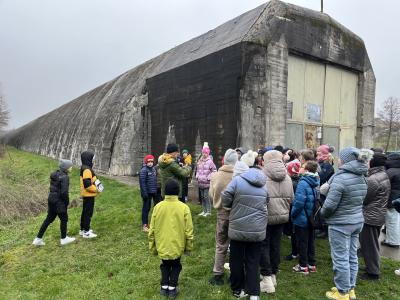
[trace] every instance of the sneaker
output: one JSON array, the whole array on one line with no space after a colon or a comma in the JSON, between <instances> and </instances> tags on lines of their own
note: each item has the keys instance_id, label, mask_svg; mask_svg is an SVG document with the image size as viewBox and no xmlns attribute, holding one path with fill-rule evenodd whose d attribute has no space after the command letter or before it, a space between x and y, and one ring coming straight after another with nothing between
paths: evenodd
<instances>
[{"instance_id":1,"label":"sneaker","mask_svg":"<svg viewBox=\"0 0 400 300\"><path fill-rule=\"evenodd\" d=\"M298 258L298 255L296 255L290 254L286 256L285 259L286 261L290 261L295 259Z\"/></svg>"},{"instance_id":2,"label":"sneaker","mask_svg":"<svg viewBox=\"0 0 400 300\"><path fill-rule=\"evenodd\" d=\"M301 273L305 275L308 275L309 274L309 270L308 267L302 267L298 264L292 268L294 272Z\"/></svg>"},{"instance_id":3,"label":"sneaker","mask_svg":"<svg viewBox=\"0 0 400 300\"><path fill-rule=\"evenodd\" d=\"M317 272L316 267L315 265L308 265L309 274L310 273L316 273Z\"/></svg>"},{"instance_id":4,"label":"sneaker","mask_svg":"<svg viewBox=\"0 0 400 300\"><path fill-rule=\"evenodd\" d=\"M250 300L258 300L261 298L258 296L251 295L250 298Z\"/></svg>"},{"instance_id":5,"label":"sneaker","mask_svg":"<svg viewBox=\"0 0 400 300\"><path fill-rule=\"evenodd\" d=\"M85 231L84 230L80 230L79 233L80 236L84 236L83 235ZM88 231L94 233L92 229L91 229Z\"/></svg>"},{"instance_id":6,"label":"sneaker","mask_svg":"<svg viewBox=\"0 0 400 300\"><path fill-rule=\"evenodd\" d=\"M225 270L230 271L230 264L229 263L225 263L224 265L224 269L227 269Z\"/></svg>"},{"instance_id":7,"label":"sneaker","mask_svg":"<svg viewBox=\"0 0 400 300\"><path fill-rule=\"evenodd\" d=\"M235 291L233 292L233 296L236 298L245 298L249 295L247 294L246 294L244 290L240 290L242 291Z\"/></svg>"},{"instance_id":8,"label":"sneaker","mask_svg":"<svg viewBox=\"0 0 400 300\"><path fill-rule=\"evenodd\" d=\"M37 237L33 240L32 245L37 246L43 246L45 245L45 241L44 243L43 239Z\"/></svg>"},{"instance_id":9,"label":"sneaker","mask_svg":"<svg viewBox=\"0 0 400 300\"><path fill-rule=\"evenodd\" d=\"M167 287L166 289L161 287L160 290L160 295L164 297L168 297L169 295L169 291Z\"/></svg>"},{"instance_id":10,"label":"sneaker","mask_svg":"<svg viewBox=\"0 0 400 300\"><path fill-rule=\"evenodd\" d=\"M64 239L60 239L60 243L62 247L63 246L71 243L75 241L76 240L75 238L66 236Z\"/></svg>"},{"instance_id":11,"label":"sneaker","mask_svg":"<svg viewBox=\"0 0 400 300\"><path fill-rule=\"evenodd\" d=\"M147 224L144 224L142 227L142 231L146 233L149 232L149 228Z\"/></svg>"},{"instance_id":12,"label":"sneaker","mask_svg":"<svg viewBox=\"0 0 400 300\"><path fill-rule=\"evenodd\" d=\"M204 213L204 215L202 216L206 217L211 216L211 213Z\"/></svg>"},{"instance_id":13,"label":"sneaker","mask_svg":"<svg viewBox=\"0 0 400 300\"><path fill-rule=\"evenodd\" d=\"M260 283L260 290L261 292L270 293L275 293L275 288L272 280L272 276L263 276L263 277Z\"/></svg>"},{"instance_id":14,"label":"sneaker","mask_svg":"<svg viewBox=\"0 0 400 300\"><path fill-rule=\"evenodd\" d=\"M179 293L179 289L176 287L172 289L169 288L168 290L168 294L169 298L175 299L178 295Z\"/></svg>"},{"instance_id":15,"label":"sneaker","mask_svg":"<svg viewBox=\"0 0 400 300\"><path fill-rule=\"evenodd\" d=\"M204 210L203 212L199 213L198 216L204 216L205 214Z\"/></svg>"},{"instance_id":16,"label":"sneaker","mask_svg":"<svg viewBox=\"0 0 400 300\"><path fill-rule=\"evenodd\" d=\"M276 275L274 274L271 275L272 282L275 288L277 287L277 284Z\"/></svg>"},{"instance_id":17,"label":"sneaker","mask_svg":"<svg viewBox=\"0 0 400 300\"><path fill-rule=\"evenodd\" d=\"M359 275L359 279L364 280L379 280L379 275L374 274L370 274L366 272L364 273Z\"/></svg>"},{"instance_id":18,"label":"sneaker","mask_svg":"<svg viewBox=\"0 0 400 300\"><path fill-rule=\"evenodd\" d=\"M339 300L349 300L350 298L349 293L345 294L344 295L339 292L336 288L332 288L331 290L326 292L326 296L328 299Z\"/></svg>"},{"instance_id":19,"label":"sneaker","mask_svg":"<svg viewBox=\"0 0 400 300\"><path fill-rule=\"evenodd\" d=\"M94 233L90 231L85 231L82 236L84 238L85 238L89 239L94 238L98 236Z\"/></svg>"},{"instance_id":20,"label":"sneaker","mask_svg":"<svg viewBox=\"0 0 400 300\"><path fill-rule=\"evenodd\" d=\"M356 300L355 288L354 290L354 288L350 290L349 295L349 299L352 300ZM336 287L335 287L331 288L332 293L333 292L337 292L338 291Z\"/></svg>"},{"instance_id":21,"label":"sneaker","mask_svg":"<svg viewBox=\"0 0 400 300\"><path fill-rule=\"evenodd\" d=\"M210 284L213 285L220 285L218 286L224 285L225 281L224 283L224 275L214 275L209 281Z\"/></svg>"},{"instance_id":22,"label":"sneaker","mask_svg":"<svg viewBox=\"0 0 400 300\"><path fill-rule=\"evenodd\" d=\"M398 269L394 271L395 275L400 276L400 269Z\"/></svg>"}]
</instances>

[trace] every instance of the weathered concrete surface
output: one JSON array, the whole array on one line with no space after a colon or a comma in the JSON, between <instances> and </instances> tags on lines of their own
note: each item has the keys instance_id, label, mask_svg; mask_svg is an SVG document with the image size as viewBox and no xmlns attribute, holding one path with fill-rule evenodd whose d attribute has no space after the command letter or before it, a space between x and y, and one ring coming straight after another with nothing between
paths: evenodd
<instances>
[{"instance_id":1,"label":"weathered concrete surface","mask_svg":"<svg viewBox=\"0 0 400 300\"><path fill-rule=\"evenodd\" d=\"M204 141L209 141L215 160L219 162L225 148L239 145L255 148L262 144L283 144L285 140L287 93L288 54L297 55L346 68L359 74L357 146L369 146L372 140L375 78L363 41L357 36L327 15L315 11L273 0L254 9L210 31L148 61L51 112L10 133L5 137L8 143L22 149L57 158L69 158L79 165L79 155L82 150L91 149L96 153L95 164L99 171L117 175L130 175L136 173L141 166L144 155L150 151L157 155L163 152L166 143L172 140L198 154Z\"/></svg>"}]
</instances>

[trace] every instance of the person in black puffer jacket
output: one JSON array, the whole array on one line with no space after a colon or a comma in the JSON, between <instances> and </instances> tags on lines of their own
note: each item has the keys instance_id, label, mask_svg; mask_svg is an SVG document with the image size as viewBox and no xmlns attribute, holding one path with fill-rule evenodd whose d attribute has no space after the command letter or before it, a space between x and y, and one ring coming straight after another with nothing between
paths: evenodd
<instances>
[{"instance_id":1,"label":"person in black puffer jacket","mask_svg":"<svg viewBox=\"0 0 400 300\"><path fill-rule=\"evenodd\" d=\"M390 153L387 158L386 165L387 172L391 185L391 190L387 206L388 210L386 216L386 234L385 241L382 242L383 245L394 247L400 247L400 216L394 208L392 202L400 197L400 153Z\"/></svg>"},{"instance_id":2,"label":"person in black puffer jacket","mask_svg":"<svg viewBox=\"0 0 400 300\"><path fill-rule=\"evenodd\" d=\"M375 153L370 163L370 168L368 172L367 183L368 189L363 204L364 225L360 235L361 251L365 261L366 269L364 274L360 275L360 278L366 280L374 280L379 279L380 269L380 257L379 238L380 230L385 221L385 216L387 209L387 204L390 193L390 181L388 176L385 171L385 164L387 159L385 155L380 153Z\"/></svg>"},{"instance_id":3,"label":"person in black puffer jacket","mask_svg":"<svg viewBox=\"0 0 400 300\"><path fill-rule=\"evenodd\" d=\"M69 178L68 174L72 171L72 162L68 160L60 160L59 169L51 174L50 179L50 190L48 198L48 214L32 244L36 246L44 246L45 244L42 238L47 228L55 219L58 216L60 220L60 226L61 236L60 245L66 245L76 240L67 236L67 227L68 217L67 210L69 203Z\"/></svg>"}]
</instances>

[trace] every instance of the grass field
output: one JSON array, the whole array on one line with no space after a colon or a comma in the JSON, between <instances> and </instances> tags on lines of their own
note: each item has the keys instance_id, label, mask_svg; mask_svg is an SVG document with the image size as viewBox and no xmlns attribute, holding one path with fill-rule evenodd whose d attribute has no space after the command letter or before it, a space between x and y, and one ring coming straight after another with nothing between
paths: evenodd
<instances>
[{"instance_id":1,"label":"grass field","mask_svg":"<svg viewBox=\"0 0 400 300\"><path fill-rule=\"evenodd\" d=\"M63 247L59 247L59 225L58 220L50 226L44 237L47 246L36 248L30 245L46 213L29 217L25 220L3 223L0 228L0 299L163 299L158 295L159 287L159 259L149 255L146 235L141 232L140 216L141 198L137 189L103 178L105 192L97 198L92 226L99 234L98 239L84 240L78 237L76 243ZM183 258L183 269L180 279L181 299L232 299L229 286L213 287L208 284L208 280L212 274L214 243L215 213L210 220L197 216L200 211L199 205L191 204L195 230L195 249L191 255ZM318 273L307 276L295 274L290 270L295 263L283 261L278 276L278 287L275 295L262 295L262 299L324 299L325 291L333 286L329 246L326 240L317 240ZM11 166L18 174L18 178L32 178L39 189L47 191L49 174L58 165L54 160L11 149L12 163L7 156L0 161L0 177L9 189L14 189L13 182L6 179L3 172ZM382 279L376 282L360 282L356 290L358 299L400 299L400 280L392 271L400 265L395 262L384 259L382 265ZM69 235L78 236L81 207L69 209ZM79 198L79 174L77 168L71 175L71 199ZM288 254L290 242L287 238L282 237L282 256ZM23 197L31 197L28 192ZM3 194L0 190L0 201Z\"/></svg>"}]
</instances>

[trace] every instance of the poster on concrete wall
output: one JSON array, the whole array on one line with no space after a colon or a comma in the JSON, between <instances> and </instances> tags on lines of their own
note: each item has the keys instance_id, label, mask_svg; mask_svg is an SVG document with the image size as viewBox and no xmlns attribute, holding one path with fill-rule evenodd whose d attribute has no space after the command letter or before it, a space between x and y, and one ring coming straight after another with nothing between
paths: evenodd
<instances>
[{"instance_id":1,"label":"poster on concrete wall","mask_svg":"<svg viewBox=\"0 0 400 300\"><path fill-rule=\"evenodd\" d=\"M320 105L307 103L307 112L306 116L308 121L317 122L321 122L322 109Z\"/></svg>"}]
</instances>

